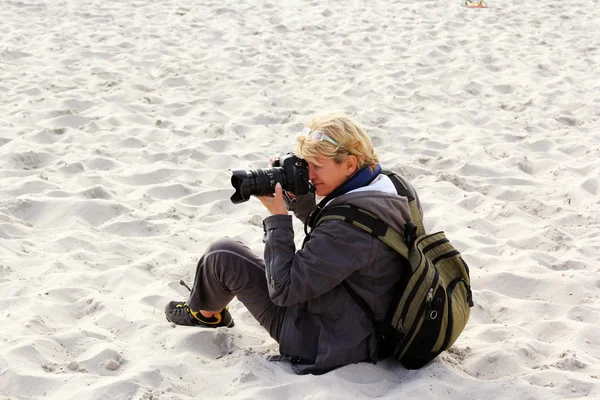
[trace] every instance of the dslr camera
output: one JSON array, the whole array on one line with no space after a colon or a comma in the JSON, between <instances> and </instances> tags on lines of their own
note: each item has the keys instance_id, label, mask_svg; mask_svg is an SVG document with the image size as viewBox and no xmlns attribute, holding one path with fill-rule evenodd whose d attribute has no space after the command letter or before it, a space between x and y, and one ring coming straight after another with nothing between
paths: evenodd
<instances>
[{"instance_id":1,"label":"dslr camera","mask_svg":"<svg viewBox=\"0 0 600 400\"><path fill-rule=\"evenodd\" d=\"M232 171L231 183L235 190L235 192L230 199L232 203L237 204L248 201L251 195L260 196L264 196L274 193L276 183L280 183L283 189L297 195L302 195L310 192L314 192L314 186L309 182L308 175L308 163L303 159L298 157L291 153L289 153L272 163L272 168L252 170L249 171L239 170Z\"/></svg>"}]
</instances>

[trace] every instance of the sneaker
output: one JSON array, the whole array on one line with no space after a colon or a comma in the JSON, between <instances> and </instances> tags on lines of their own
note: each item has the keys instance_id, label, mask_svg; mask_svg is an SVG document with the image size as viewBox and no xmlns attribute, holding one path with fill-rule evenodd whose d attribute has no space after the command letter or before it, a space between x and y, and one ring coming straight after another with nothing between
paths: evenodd
<instances>
[{"instance_id":1,"label":"sneaker","mask_svg":"<svg viewBox=\"0 0 600 400\"><path fill-rule=\"evenodd\" d=\"M166 319L170 322L178 325L193 326L216 328L219 327L233 327L234 323L233 319L226 306L220 313L215 314L210 318L203 317L201 313L192 311L187 305L186 302L171 301L165 308Z\"/></svg>"}]
</instances>

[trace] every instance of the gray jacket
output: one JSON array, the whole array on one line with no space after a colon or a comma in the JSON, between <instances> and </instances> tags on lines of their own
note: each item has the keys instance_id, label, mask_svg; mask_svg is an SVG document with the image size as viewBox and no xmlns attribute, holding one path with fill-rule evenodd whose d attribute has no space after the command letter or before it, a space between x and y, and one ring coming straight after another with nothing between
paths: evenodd
<instances>
[{"instance_id":1,"label":"gray jacket","mask_svg":"<svg viewBox=\"0 0 600 400\"><path fill-rule=\"evenodd\" d=\"M378 320L385 317L396 294L396 286L401 276L401 267L406 261L392 249L369 234L343 221L327 221L314 230L304 248L296 251L291 216L275 215L265 218L265 263L270 296L274 304L288 308L279 336L280 354L301 358L293 367L297 373L321 374L347 364L363 361L377 362L377 353L373 323L341 284L345 280L367 303ZM406 222L410 220L407 199L394 194L371 190L345 194L335 199L327 205L350 204L371 211L401 233ZM304 222L315 204L314 195L298 196L298 202L291 209Z\"/></svg>"}]
</instances>

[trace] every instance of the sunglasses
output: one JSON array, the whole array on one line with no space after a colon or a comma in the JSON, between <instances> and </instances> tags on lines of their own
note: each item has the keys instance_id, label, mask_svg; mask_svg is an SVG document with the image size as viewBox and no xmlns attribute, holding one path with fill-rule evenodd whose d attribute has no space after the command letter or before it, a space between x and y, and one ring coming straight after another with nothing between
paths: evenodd
<instances>
[{"instance_id":1,"label":"sunglasses","mask_svg":"<svg viewBox=\"0 0 600 400\"><path fill-rule=\"evenodd\" d=\"M325 140L334 145L342 148L349 152L349 150L344 146L335 140L329 137L322 132L323 131L317 130L311 131L310 127L305 127L302 132L304 135L311 138L311 140L317 141L321 141Z\"/></svg>"}]
</instances>

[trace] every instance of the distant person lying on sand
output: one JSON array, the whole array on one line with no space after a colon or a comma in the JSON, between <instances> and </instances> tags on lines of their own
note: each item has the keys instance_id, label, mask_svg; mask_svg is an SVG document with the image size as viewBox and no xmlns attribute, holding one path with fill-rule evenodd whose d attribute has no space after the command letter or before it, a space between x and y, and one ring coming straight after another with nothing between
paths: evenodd
<instances>
[{"instance_id":1,"label":"distant person lying on sand","mask_svg":"<svg viewBox=\"0 0 600 400\"><path fill-rule=\"evenodd\" d=\"M344 221L330 220L313 229L302 249L296 251L292 221L288 209L305 224L316 205L314 193L297 196L283 190L278 183L274 194L258 198L272 214L264 220L265 242L264 261L241 243L227 238L213 242L199 261L191 294L186 302L170 301L165 310L167 319L175 324L205 327L232 327L234 322L226 306L235 296L280 345L280 353L290 359L296 372L320 374L347 364L364 361L377 361L378 357L373 321L356 302L343 285L344 281L366 302L377 320L384 319L396 294L402 270L399 266L406 262L396 251L367 233ZM406 199L398 195L392 180L382 173L370 139L358 124L343 113L335 112L315 116L305 130L305 134L297 138L297 155L308 162L308 175L319 199L320 209L330 205L351 204L371 211L401 234L410 215Z\"/></svg>"}]
</instances>

